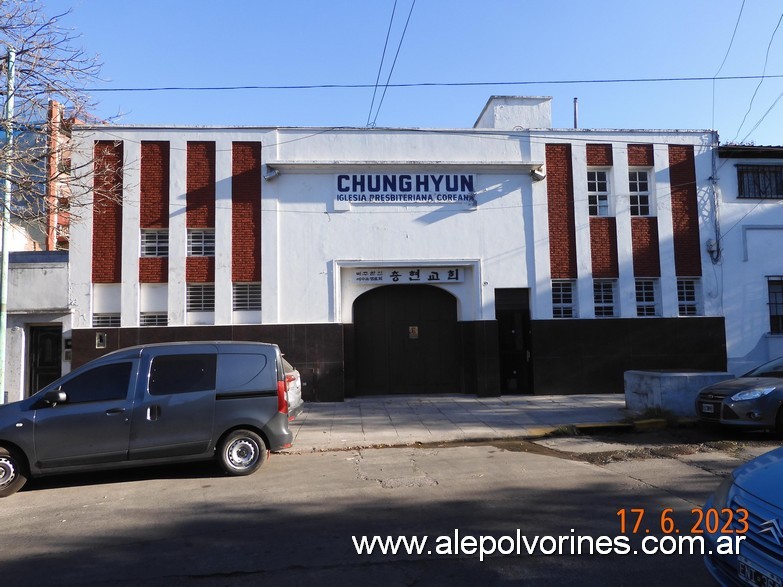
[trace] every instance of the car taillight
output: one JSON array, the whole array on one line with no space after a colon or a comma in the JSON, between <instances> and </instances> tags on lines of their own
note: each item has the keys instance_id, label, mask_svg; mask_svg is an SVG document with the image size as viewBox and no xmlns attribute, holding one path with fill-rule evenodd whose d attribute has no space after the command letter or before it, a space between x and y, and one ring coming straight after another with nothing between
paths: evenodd
<instances>
[{"instance_id":1,"label":"car taillight","mask_svg":"<svg viewBox=\"0 0 783 587\"><path fill-rule=\"evenodd\" d=\"M286 381L278 381L277 388L278 412L285 414L289 413L288 412L288 404L286 394Z\"/></svg>"},{"instance_id":2,"label":"car taillight","mask_svg":"<svg viewBox=\"0 0 783 587\"><path fill-rule=\"evenodd\" d=\"M288 383L293 383L296 379L295 375L288 373L285 376L285 381L288 385Z\"/></svg>"}]
</instances>

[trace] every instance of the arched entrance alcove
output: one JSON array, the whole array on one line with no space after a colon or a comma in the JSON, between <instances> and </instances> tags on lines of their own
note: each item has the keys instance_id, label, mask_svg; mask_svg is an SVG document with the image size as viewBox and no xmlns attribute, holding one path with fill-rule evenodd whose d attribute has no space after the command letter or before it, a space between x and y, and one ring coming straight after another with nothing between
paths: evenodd
<instances>
[{"instance_id":1,"label":"arched entrance alcove","mask_svg":"<svg viewBox=\"0 0 783 587\"><path fill-rule=\"evenodd\" d=\"M389 285L373 289L359 296L353 303L353 319L355 331L356 365L356 393L361 395L378 394L434 393L455 393L460 391L459 360L459 331L457 321L457 299L446 291L435 286L419 285Z\"/></svg>"}]
</instances>

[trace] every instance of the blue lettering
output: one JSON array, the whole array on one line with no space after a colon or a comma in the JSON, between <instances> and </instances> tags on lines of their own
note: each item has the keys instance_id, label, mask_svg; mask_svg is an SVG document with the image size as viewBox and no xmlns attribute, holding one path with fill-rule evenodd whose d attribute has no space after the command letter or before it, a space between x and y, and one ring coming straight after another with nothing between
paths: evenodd
<instances>
[{"instance_id":1,"label":"blue lettering","mask_svg":"<svg viewBox=\"0 0 783 587\"><path fill-rule=\"evenodd\" d=\"M399 191L404 192L410 192L412 185L412 179L410 175L400 175L399 178Z\"/></svg>"},{"instance_id":2,"label":"blue lettering","mask_svg":"<svg viewBox=\"0 0 783 587\"><path fill-rule=\"evenodd\" d=\"M373 192L377 192L381 191L381 176L377 175L368 175L367 178L367 187L368 191Z\"/></svg>"},{"instance_id":3,"label":"blue lettering","mask_svg":"<svg viewBox=\"0 0 783 587\"><path fill-rule=\"evenodd\" d=\"M431 176L434 186L434 191L439 192L440 190L440 186L443 180L444 175L439 175L437 176L433 175Z\"/></svg>"},{"instance_id":4,"label":"blue lettering","mask_svg":"<svg viewBox=\"0 0 783 587\"><path fill-rule=\"evenodd\" d=\"M388 192L397 192L397 177L393 175L384 175L383 178L383 191Z\"/></svg>"},{"instance_id":5,"label":"blue lettering","mask_svg":"<svg viewBox=\"0 0 783 587\"><path fill-rule=\"evenodd\" d=\"M461 175L461 182L460 191L463 192L474 193L474 182L473 184L474 177L471 175Z\"/></svg>"},{"instance_id":6,"label":"blue lettering","mask_svg":"<svg viewBox=\"0 0 783 587\"><path fill-rule=\"evenodd\" d=\"M425 191L423 192L429 191L429 177L426 175L416 175L416 190L419 191Z\"/></svg>"},{"instance_id":7,"label":"blue lettering","mask_svg":"<svg viewBox=\"0 0 783 587\"><path fill-rule=\"evenodd\" d=\"M349 186L344 183L350 179L351 178L347 175L338 175L338 191L342 192L346 192L350 190Z\"/></svg>"}]
</instances>

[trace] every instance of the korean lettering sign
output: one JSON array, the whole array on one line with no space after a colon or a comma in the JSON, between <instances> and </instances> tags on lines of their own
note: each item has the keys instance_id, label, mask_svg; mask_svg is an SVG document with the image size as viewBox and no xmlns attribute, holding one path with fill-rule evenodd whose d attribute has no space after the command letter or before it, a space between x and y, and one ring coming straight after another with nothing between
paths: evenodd
<instances>
[{"instance_id":1,"label":"korean lettering sign","mask_svg":"<svg viewBox=\"0 0 783 587\"><path fill-rule=\"evenodd\" d=\"M460 283L464 281L464 269L460 267L409 267L405 268L386 268L382 269L372 268L354 268L353 273L353 279L354 283L373 285L421 283L425 284L442 283Z\"/></svg>"}]
</instances>

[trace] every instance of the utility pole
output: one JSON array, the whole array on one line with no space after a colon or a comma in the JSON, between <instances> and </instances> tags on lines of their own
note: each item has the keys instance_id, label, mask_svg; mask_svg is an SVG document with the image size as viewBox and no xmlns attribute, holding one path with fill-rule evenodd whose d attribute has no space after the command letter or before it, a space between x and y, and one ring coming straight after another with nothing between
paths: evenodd
<instances>
[{"instance_id":1,"label":"utility pole","mask_svg":"<svg viewBox=\"0 0 783 587\"><path fill-rule=\"evenodd\" d=\"M4 129L6 136L7 151L6 155L5 178L3 184L2 239L2 256L0 264L0 404L5 403L6 399L6 340L9 263L10 227L10 212L12 185L11 178L13 169L14 137L13 119L14 113L15 77L15 51L10 47L7 56L7 89L4 113Z\"/></svg>"}]
</instances>

